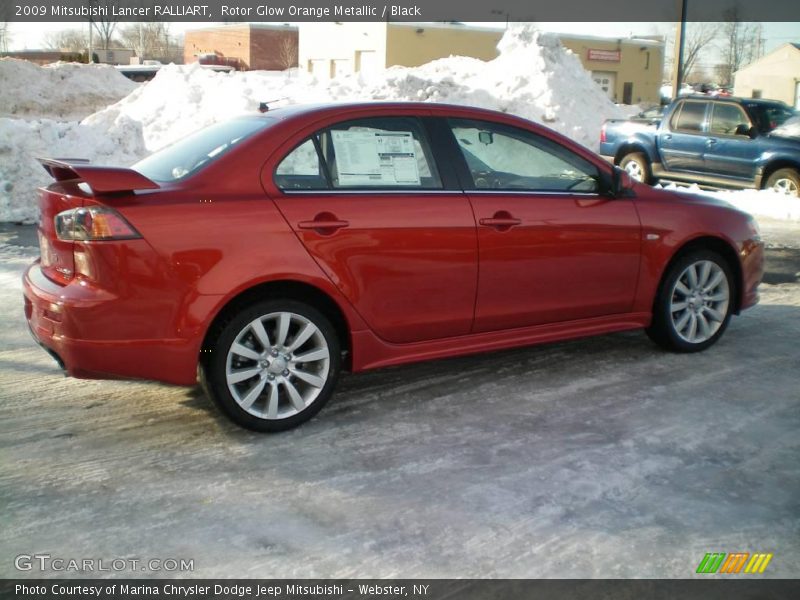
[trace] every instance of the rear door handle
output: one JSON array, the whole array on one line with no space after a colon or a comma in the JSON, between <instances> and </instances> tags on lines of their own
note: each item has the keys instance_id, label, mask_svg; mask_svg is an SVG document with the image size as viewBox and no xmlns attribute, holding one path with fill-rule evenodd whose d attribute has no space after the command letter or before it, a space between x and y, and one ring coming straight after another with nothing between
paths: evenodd
<instances>
[{"instance_id":1,"label":"rear door handle","mask_svg":"<svg viewBox=\"0 0 800 600\"><path fill-rule=\"evenodd\" d=\"M298 222L298 229L313 230L323 235L328 235L333 233L337 230L349 226L349 222L345 220L341 220L331 213L321 213L316 215L313 220Z\"/></svg>"},{"instance_id":2,"label":"rear door handle","mask_svg":"<svg viewBox=\"0 0 800 600\"><path fill-rule=\"evenodd\" d=\"M717 140L713 138L710 138L706 140L706 145L710 146L717 143Z\"/></svg>"},{"instance_id":3,"label":"rear door handle","mask_svg":"<svg viewBox=\"0 0 800 600\"><path fill-rule=\"evenodd\" d=\"M520 219L514 217L506 211L499 211L494 214L492 218L483 218L478 221L480 225L494 228L500 231L504 231L509 229L522 223Z\"/></svg>"}]
</instances>

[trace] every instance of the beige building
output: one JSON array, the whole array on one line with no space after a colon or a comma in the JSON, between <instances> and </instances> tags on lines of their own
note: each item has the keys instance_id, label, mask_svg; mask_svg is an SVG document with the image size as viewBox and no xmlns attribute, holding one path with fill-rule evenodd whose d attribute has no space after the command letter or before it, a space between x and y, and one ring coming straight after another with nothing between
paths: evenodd
<instances>
[{"instance_id":1,"label":"beige building","mask_svg":"<svg viewBox=\"0 0 800 600\"><path fill-rule=\"evenodd\" d=\"M299 37L299 67L321 77L332 77L340 74L372 71L392 66L418 66L439 58L455 55L467 56L489 61L497 57L497 44L504 33L503 29L474 27L457 24L403 23L318 23L301 25ZM658 103L664 56L664 39L616 39L568 36L561 35L562 44L577 54L584 66L613 101L624 103Z\"/></svg>"},{"instance_id":2,"label":"beige building","mask_svg":"<svg viewBox=\"0 0 800 600\"><path fill-rule=\"evenodd\" d=\"M779 100L800 109L800 43L786 43L775 50L736 72L734 78L734 94L738 96Z\"/></svg>"}]
</instances>

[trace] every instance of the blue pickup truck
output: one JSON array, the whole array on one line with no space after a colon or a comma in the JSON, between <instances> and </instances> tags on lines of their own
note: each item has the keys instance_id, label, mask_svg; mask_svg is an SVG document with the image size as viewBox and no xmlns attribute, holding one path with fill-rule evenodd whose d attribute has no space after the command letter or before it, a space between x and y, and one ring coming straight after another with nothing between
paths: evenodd
<instances>
[{"instance_id":1,"label":"blue pickup truck","mask_svg":"<svg viewBox=\"0 0 800 600\"><path fill-rule=\"evenodd\" d=\"M599 152L607 159L623 168L636 180L651 183L657 180L696 183L704 187L743 188L757 189L768 188L793 196L800 196L800 115L782 102L768 100L727 97L688 96L680 98L669 106L660 122L640 119L606 121L602 127Z\"/></svg>"}]
</instances>

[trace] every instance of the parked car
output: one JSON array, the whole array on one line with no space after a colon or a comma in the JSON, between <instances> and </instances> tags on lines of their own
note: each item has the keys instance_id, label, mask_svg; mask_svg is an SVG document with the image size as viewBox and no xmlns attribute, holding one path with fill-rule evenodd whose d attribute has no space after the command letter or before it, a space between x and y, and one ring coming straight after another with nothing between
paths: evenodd
<instances>
[{"instance_id":1,"label":"parked car","mask_svg":"<svg viewBox=\"0 0 800 600\"><path fill-rule=\"evenodd\" d=\"M787 134L780 126L797 114L788 105L777 101L735 98L716 98L692 96L680 99L670 105L660 121L647 123L640 120L608 120L602 126L599 149L600 154L621 167L634 179L647 183L662 179L695 183L706 186L739 189L749 188L754 189L771 188L781 193L798 196L800 188L800 137Z\"/></svg>"},{"instance_id":2,"label":"parked car","mask_svg":"<svg viewBox=\"0 0 800 600\"><path fill-rule=\"evenodd\" d=\"M94 166L82 161L42 159L55 182L39 192L41 257L24 274L25 313L33 335L71 376L86 378L139 378L193 386L198 369L210 396L238 424L261 432L287 429L308 420L330 399L342 368L354 371L639 328L668 350L699 352L718 341L733 314L756 304L763 267L762 245L753 219L723 202L655 189L639 183L583 147L546 128L506 114L471 108L417 103L367 104L282 108L226 121L202 130L126 169Z\"/></svg>"}]
</instances>

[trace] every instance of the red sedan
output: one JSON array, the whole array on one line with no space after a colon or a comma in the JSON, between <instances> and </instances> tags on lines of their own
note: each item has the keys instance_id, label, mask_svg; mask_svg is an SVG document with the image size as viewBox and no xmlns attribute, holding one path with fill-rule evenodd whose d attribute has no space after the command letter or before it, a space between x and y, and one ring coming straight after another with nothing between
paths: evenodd
<instances>
[{"instance_id":1,"label":"red sedan","mask_svg":"<svg viewBox=\"0 0 800 600\"><path fill-rule=\"evenodd\" d=\"M73 377L147 379L185 385L195 384L198 370L211 398L239 425L261 431L286 430L312 417L330 399L341 369L357 370L640 328L667 349L684 352L703 350L719 340L732 315L755 304L763 269L763 248L753 219L724 203L656 189L634 182L593 153L549 129L509 115L471 108L426 104L369 104L288 107L235 119L206 128L126 169L101 167L74 160L41 160L56 182L40 192L40 257L24 275L25 312L34 337Z\"/></svg>"}]
</instances>

